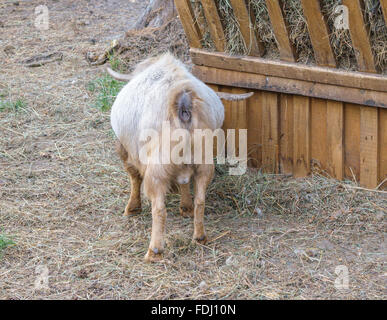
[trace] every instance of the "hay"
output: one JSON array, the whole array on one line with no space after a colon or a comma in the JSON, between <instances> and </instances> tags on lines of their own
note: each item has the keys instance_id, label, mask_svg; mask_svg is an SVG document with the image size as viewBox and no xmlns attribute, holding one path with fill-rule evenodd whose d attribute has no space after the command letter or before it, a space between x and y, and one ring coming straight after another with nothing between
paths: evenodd
<instances>
[{"instance_id":1,"label":"hay","mask_svg":"<svg viewBox=\"0 0 387 320\"><path fill-rule=\"evenodd\" d=\"M315 60L312 45L300 0L288 0L283 2L283 9L286 21L290 30L290 40L296 50L298 62L310 64L316 64ZM342 4L342 0L322 0L321 5L322 13L326 19L329 31L330 41L339 68L347 70L357 70L357 64L354 50L352 46L350 35L348 30L343 29L339 30L334 27L334 23L337 16L334 10L337 6ZM387 73L387 28L385 24L381 7L378 0L365 0L365 18L369 33L370 41L375 57L376 67L383 73ZM252 10L256 19L253 21L255 29L259 35L265 47L265 53L264 57L272 59L279 59L279 52L268 13L265 0L250 0L246 2ZM248 54L247 47L240 32L238 23L233 13L233 10L229 0L217 0L218 11L225 33L227 43L226 52L236 55L244 55ZM204 28L205 32L205 40L203 44L206 49L214 50L214 47L209 39L208 28ZM204 16L201 7L195 0L193 3L196 15Z\"/></svg>"},{"instance_id":2,"label":"hay","mask_svg":"<svg viewBox=\"0 0 387 320\"><path fill-rule=\"evenodd\" d=\"M176 17L168 22L164 25L158 28L146 28L142 30L131 30L126 33L126 37L122 42L122 46L121 50L122 54L117 57L127 70L131 71L136 63L147 58L159 55L162 52L169 51L184 62L189 62L189 49L184 31L178 18Z\"/></svg>"}]
</instances>

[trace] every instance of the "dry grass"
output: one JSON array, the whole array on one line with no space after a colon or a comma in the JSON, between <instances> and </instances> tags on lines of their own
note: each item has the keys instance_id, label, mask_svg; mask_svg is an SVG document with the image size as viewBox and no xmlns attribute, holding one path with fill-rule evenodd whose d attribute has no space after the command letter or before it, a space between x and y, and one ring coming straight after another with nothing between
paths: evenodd
<instances>
[{"instance_id":1,"label":"dry grass","mask_svg":"<svg viewBox=\"0 0 387 320\"><path fill-rule=\"evenodd\" d=\"M10 5L3 6L0 17L6 27L0 35L0 44L15 46L15 54L10 56L0 50L0 100L9 102L24 101L23 108L0 110L0 234L16 243L5 248L0 263L0 299L205 299L308 299L386 299L385 285L386 277L386 194L361 191L318 175L305 179L295 180L289 177L263 174L252 171L241 177L231 177L226 174L226 168L218 167L215 181L211 184L208 194L206 225L210 241L207 246L191 245L193 222L178 215L178 196L168 196L167 248L165 260L158 264L147 264L142 261L150 239L151 219L149 203L145 199L143 213L126 220L122 215L129 193L129 181L114 150L114 137L109 125L109 114L94 106L99 94L88 89L90 81L103 77L103 71L86 63L84 53L92 50L103 52L111 38L127 29L128 17L134 17L144 4L120 1L120 6L100 5L100 1L90 1L87 8L78 1L69 0L52 3L49 8L54 23L51 32L42 34L34 29L28 19L33 7L41 2L36 0L23 3L17 8ZM64 52L64 60L33 69L23 67L19 62L45 50ZM336 265L345 265L349 268L350 290L338 291L334 286ZM49 271L49 290L35 290L36 268L41 265L47 266ZM90 10L94 11L90 24L80 25L75 21L89 18ZM69 15L78 26L74 31ZM135 60L128 62L127 69L131 68ZM89 39L97 40L94 46Z\"/></svg>"},{"instance_id":2,"label":"dry grass","mask_svg":"<svg viewBox=\"0 0 387 320\"><path fill-rule=\"evenodd\" d=\"M339 30L334 27L334 22L337 16L334 11L337 6L342 4L342 0L321 0L321 9L327 21L330 37L330 42L339 67L348 70L357 70L357 65L355 55L348 30ZM315 63L313 50L302 8L300 0L287 0L283 2L283 9L285 14L285 18L290 30L290 39L297 52L298 62L313 64ZM376 65L382 73L387 73L387 27L384 21L382 10L379 4L379 0L365 0L365 6L366 24L370 31L370 39L375 58ZM263 42L265 47L265 57L273 59L279 58L279 53L267 9L265 0L248 0L247 3L253 11L255 17L254 26ZM227 46L226 51L232 54L247 54L248 50L240 32L238 23L235 17L229 0L217 0L218 11L224 28L227 42ZM206 47L213 49L212 42L208 40L209 36L208 32L208 28L204 28L205 35L203 43ZM200 7L196 1L192 1L195 8L196 16L204 16Z\"/></svg>"},{"instance_id":3,"label":"dry grass","mask_svg":"<svg viewBox=\"0 0 387 320\"><path fill-rule=\"evenodd\" d=\"M190 64L189 49L185 34L178 17L176 17L168 22L160 28L148 28L141 30L130 30L126 32L126 37L121 42L120 54L115 56L118 63L118 69L132 71L132 69L138 62L150 57L157 56L162 52L170 52L184 62Z\"/></svg>"}]
</instances>

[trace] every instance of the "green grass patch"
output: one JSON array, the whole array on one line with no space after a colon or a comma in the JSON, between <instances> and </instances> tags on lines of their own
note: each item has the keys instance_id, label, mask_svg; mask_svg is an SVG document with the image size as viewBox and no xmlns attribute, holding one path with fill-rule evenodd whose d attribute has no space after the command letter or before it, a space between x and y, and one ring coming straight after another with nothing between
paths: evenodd
<instances>
[{"instance_id":1,"label":"green grass patch","mask_svg":"<svg viewBox=\"0 0 387 320\"><path fill-rule=\"evenodd\" d=\"M116 80L106 73L101 77L89 82L87 89L92 93L95 94L95 100L93 104L94 106L102 111L108 111L113 104L115 99L119 92L126 83ZM124 66L122 61L118 58L113 55L109 55L109 63L112 69L119 72L123 72Z\"/></svg>"},{"instance_id":2,"label":"green grass patch","mask_svg":"<svg viewBox=\"0 0 387 320\"><path fill-rule=\"evenodd\" d=\"M5 249L10 246L15 244L12 240L3 235L0 234L0 258L1 258Z\"/></svg>"},{"instance_id":3,"label":"green grass patch","mask_svg":"<svg viewBox=\"0 0 387 320\"><path fill-rule=\"evenodd\" d=\"M18 111L26 109L27 105L27 103L20 99L15 100L17 101L5 100L6 101L0 100L0 112L18 112Z\"/></svg>"},{"instance_id":4,"label":"green grass patch","mask_svg":"<svg viewBox=\"0 0 387 320\"><path fill-rule=\"evenodd\" d=\"M109 75L105 75L89 83L88 88L89 91L96 94L95 99L94 106L102 111L109 111L116 97L121 89L125 84L125 83L118 81L114 79Z\"/></svg>"}]
</instances>

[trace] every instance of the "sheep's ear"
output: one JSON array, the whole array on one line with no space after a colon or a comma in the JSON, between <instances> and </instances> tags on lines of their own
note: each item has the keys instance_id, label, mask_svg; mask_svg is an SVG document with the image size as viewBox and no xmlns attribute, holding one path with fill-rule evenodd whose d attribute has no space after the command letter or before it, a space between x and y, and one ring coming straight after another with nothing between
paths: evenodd
<instances>
[{"instance_id":1,"label":"sheep's ear","mask_svg":"<svg viewBox=\"0 0 387 320\"><path fill-rule=\"evenodd\" d=\"M107 67L107 71L114 79L125 82L129 82L132 78L132 75L128 74L123 74L113 71L111 68Z\"/></svg>"},{"instance_id":2,"label":"sheep's ear","mask_svg":"<svg viewBox=\"0 0 387 320\"><path fill-rule=\"evenodd\" d=\"M255 92L251 92L243 94L234 94L223 92L216 92L216 93L220 99L232 101L235 101L247 99L251 97L254 93Z\"/></svg>"}]
</instances>

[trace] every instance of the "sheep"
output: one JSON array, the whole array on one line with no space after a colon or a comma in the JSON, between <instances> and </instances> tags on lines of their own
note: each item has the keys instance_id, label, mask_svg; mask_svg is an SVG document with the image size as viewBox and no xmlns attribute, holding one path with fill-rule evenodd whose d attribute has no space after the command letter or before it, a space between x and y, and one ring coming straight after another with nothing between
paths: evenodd
<instances>
[{"instance_id":1,"label":"sheep","mask_svg":"<svg viewBox=\"0 0 387 320\"><path fill-rule=\"evenodd\" d=\"M167 122L171 130L182 129L187 131L192 136L195 129L206 129L215 130L221 128L224 120L224 107L220 99L238 100L249 98L252 94L237 95L224 93L217 93L191 74L185 66L169 52L160 56L148 59L139 64L130 75L120 74L108 68L108 73L113 77L119 80L128 82L119 93L111 109L111 125L118 139L118 153L131 180L131 193L129 201L125 209L124 215L129 216L141 211L141 187L143 183L145 195L150 199L152 207L152 223L151 240L145 258L147 262L159 261L163 257L165 226L167 214L165 204L165 195L177 184L181 194L180 209L180 215L187 217L193 217L194 221L193 241L204 244L207 240L204 224L204 214L206 190L214 175L214 164L194 164L189 161L181 164L145 161L140 159L141 150L145 149L145 153L153 152L155 147L142 139L142 133L151 129L162 136L163 123ZM190 180L193 180L195 196L193 202L190 192ZM163 148L167 142L155 139ZM169 140L168 144L176 147L177 141ZM160 160L162 151L158 150L155 157Z\"/></svg>"}]
</instances>

